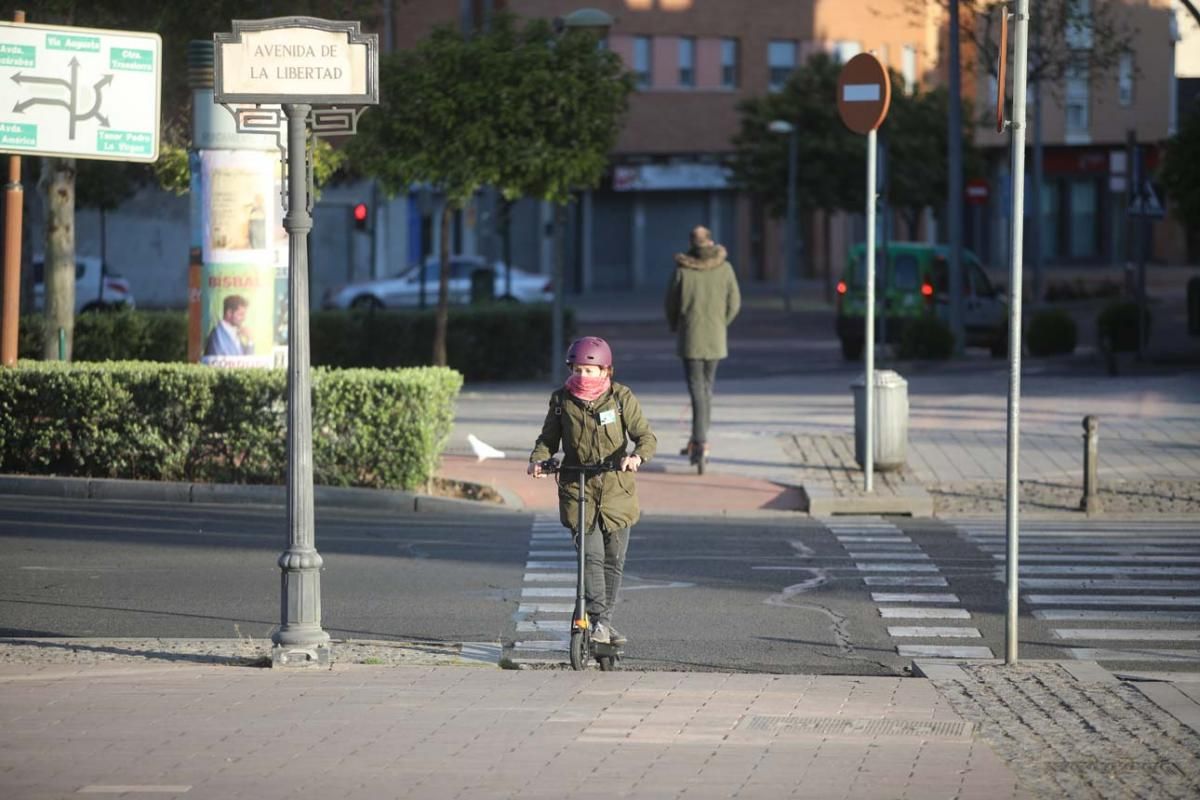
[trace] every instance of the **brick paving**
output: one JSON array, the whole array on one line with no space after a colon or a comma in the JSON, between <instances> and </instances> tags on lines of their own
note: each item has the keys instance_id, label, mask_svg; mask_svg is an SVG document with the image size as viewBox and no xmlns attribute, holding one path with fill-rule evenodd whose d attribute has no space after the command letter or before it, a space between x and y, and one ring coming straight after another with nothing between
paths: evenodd
<instances>
[{"instance_id":1,"label":"brick paving","mask_svg":"<svg viewBox=\"0 0 1200 800\"><path fill-rule=\"evenodd\" d=\"M1119 682L1099 669L1100 680L1085 680L1060 665L1048 662L1026 662L1011 667L987 664L962 665L936 678L934 684L963 717L976 723L987 742L1012 765L1022 783L1040 796L1086 799L1147 798L1176 798L1183 800L1200 796L1200 735L1154 703L1128 682Z\"/></svg>"},{"instance_id":2,"label":"brick paving","mask_svg":"<svg viewBox=\"0 0 1200 800\"><path fill-rule=\"evenodd\" d=\"M208 666L154 667L75 671L38 679L6 665L0 667L0 794L9 800L100 793L196 798L283 797L302 793L341 797L492 798L630 797L635 798L1030 798L1011 770L931 686L922 679L714 674L521 672L433 667L394 668L354 666L294 671Z\"/></svg>"}]
</instances>

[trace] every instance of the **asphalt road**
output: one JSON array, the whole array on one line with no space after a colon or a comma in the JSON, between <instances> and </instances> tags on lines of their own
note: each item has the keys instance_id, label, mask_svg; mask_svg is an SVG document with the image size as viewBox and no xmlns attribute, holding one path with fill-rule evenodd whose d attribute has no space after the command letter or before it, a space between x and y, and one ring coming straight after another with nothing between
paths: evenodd
<instances>
[{"instance_id":1,"label":"asphalt road","mask_svg":"<svg viewBox=\"0 0 1200 800\"><path fill-rule=\"evenodd\" d=\"M900 675L915 656L901 648L971 647L1004 656L1004 600L994 528L929 520L819 520L781 515L713 520L650 517L635 528L617 624L629 637L627 668ZM286 538L282 508L146 504L0 497L0 636L268 638L278 619L279 571L275 562ZM324 628L336 638L503 642L509 646L540 639L552 648L560 633L531 624L565 618L532 610L526 589L571 585L531 553L570 547L565 538L531 539L532 516L525 514L409 514L318 510L316 543L325 561L322 586ZM1200 669L1196 640L1200 584L1200 526L1163 522L1163 530L1108 523L1078 530L1031 531L1025 537L1029 580L1060 583L1022 587L1021 656L1028 658L1070 658L1076 648L1128 655L1110 666L1148 671ZM1063 597L1113 596L1102 605L1042 598ZM561 664L561 652L541 652L542 660Z\"/></svg>"}]
</instances>

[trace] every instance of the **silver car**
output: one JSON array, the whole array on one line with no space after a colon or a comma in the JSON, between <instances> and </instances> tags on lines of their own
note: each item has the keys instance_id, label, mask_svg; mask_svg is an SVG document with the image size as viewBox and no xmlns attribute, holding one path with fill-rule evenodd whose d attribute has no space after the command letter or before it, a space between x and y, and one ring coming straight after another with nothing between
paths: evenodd
<instances>
[{"instance_id":1,"label":"silver car","mask_svg":"<svg viewBox=\"0 0 1200 800\"><path fill-rule=\"evenodd\" d=\"M433 307L437 303L440 275L440 263L436 258L427 261L421 270L414 266L394 277L351 283L326 292L321 307L328 309L374 309L419 307L421 299L421 283L423 278L425 307ZM552 285L547 277L529 273L516 268L511 268L511 293L506 293L505 267L501 261L490 265L482 258L477 256L453 256L450 261L450 271L448 283L449 300L450 304L465 304L471 300L472 275L481 269L492 272L494 298L527 303L552 301Z\"/></svg>"}]
</instances>

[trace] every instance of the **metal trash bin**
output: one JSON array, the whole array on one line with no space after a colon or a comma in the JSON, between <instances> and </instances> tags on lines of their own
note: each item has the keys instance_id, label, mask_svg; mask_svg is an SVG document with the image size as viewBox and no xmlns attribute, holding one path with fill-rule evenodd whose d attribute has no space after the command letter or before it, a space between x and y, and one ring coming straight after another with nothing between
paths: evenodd
<instances>
[{"instance_id":1,"label":"metal trash bin","mask_svg":"<svg viewBox=\"0 0 1200 800\"><path fill-rule=\"evenodd\" d=\"M490 302L495 299L495 272L489 267L474 269L470 275L470 300L471 304Z\"/></svg>"},{"instance_id":2,"label":"metal trash bin","mask_svg":"<svg viewBox=\"0 0 1200 800\"><path fill-rule=\"evenodd\" d=\"M874 467L877 472L898 469L906 464L906 460L909 407L907 392L907 382L897 372L890 370L875 370L874 375ZM855 458L860 467L864 467L866 459L866 416L865 399L866 380L864 372L851 386L853 394L855 418Z\"/></svg>"}]
</instances>

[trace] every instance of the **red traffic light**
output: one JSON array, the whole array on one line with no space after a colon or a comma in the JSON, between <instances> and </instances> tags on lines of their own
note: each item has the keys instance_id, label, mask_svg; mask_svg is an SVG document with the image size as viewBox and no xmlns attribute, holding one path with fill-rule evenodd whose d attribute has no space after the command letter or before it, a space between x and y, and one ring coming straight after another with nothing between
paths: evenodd
<instances>
[{"instance_id":1,"label":"red traffic light","mask_svg":"<svg viewBox=\"0 0 1200 800\"><path fill-rule=\"evenodd\" d=\"M358 203L353 208L353 217L356 222L364 222L367 220L368 212L368 206L364 203Z\"/></svg>"}]
</instances>

